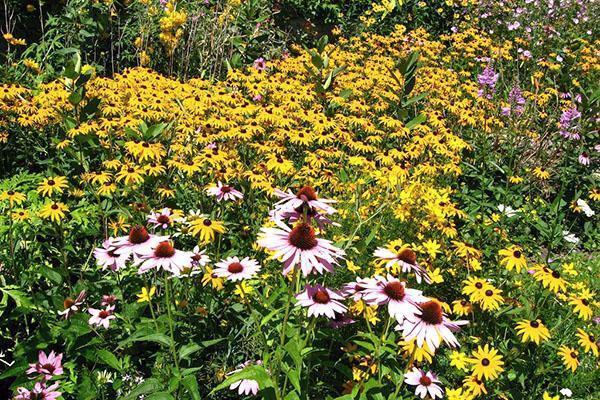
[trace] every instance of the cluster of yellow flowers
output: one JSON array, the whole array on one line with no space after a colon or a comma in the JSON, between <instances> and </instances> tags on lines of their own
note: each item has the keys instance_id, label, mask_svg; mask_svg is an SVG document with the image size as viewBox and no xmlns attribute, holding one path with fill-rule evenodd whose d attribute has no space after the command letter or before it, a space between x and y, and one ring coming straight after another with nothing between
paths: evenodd
<instances>
[{"instance_id":1,"label":"cluster of yellow flowers","mask_svg":"<svg viewBox=\"0 0 600 400\"><path fill-rule=\"evenodd\" d=\"M185 12L176 10L174 1L169 1L165 6L165 11L164 15L159 22L161 31L159 35L160 40L169 55L172 55L179 43L184 33L182 26L187 21L187 16Z\"/></svg>"}]
</instances>

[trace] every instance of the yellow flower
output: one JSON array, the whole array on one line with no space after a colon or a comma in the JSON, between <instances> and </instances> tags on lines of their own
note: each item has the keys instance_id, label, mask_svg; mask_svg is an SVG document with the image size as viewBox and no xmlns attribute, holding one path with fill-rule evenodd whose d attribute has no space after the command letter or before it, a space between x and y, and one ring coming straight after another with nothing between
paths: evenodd
<instances>
[{"instance_id":1,"label":"yellow flower","mask_svg":"<svg viewBox=\"0 0 600 400\"><path fill-rule=\"evenodd\" d=\"M499 255L505 257L501 259L500 263L506 267L510 272L514 267L519 274L522 269L527 267L527 262L525 256L522 252L521 248L513 245L505 249L499 250Z\"/></svg>"},{"instance_id":2,"label":"yellow flower","mask_svg":"<svg viewBox=\"0 0 600 400\"><path fill-rule=\"evenodd\" d=\"M522 342L532 341L539 345L541 342L549 340L550 334L548 330L539 319L530 321L528 320L523 320L517 323L516 328L518 335L522 337Z\"/></svg>"},{"instance_id":3,"label":"yellow flower","mask_svg":"<svg viewBox=\"0 0 600 400\"><path fill-rule=\"evenodd\" d=\"M42 180L38 187L37 191L43 196L50 196L55 193L62 193L64 188L68 185L66 177L62 176L55 176L53 177L49 177Z\"/></svg>"},{"instance_id":4,"label":"yellow flower","mask_svg":"<svg viewBox=\"0 0 600 400\"><path fill-rule=\"evenodd\" d=\"M239 296L243 300L248 296L252 294L254 290L254 288L245 281L241 281L243 282L236 284L236 289L235 287L234 293Z\"/></svg>"},{"instance_id":5,"label":"yellow flower","mask_svg":"<svg viewBox=\"0 0 600 400\"><path fill-rule=\"evenodd\" d=\"M38 215L43 218L48 219L52 221L57 223L65 217L65 213L69 211L69 208L64 204L60 202L48 202L39 210Z\"/></svg>"},{"instance_id":6,"label":"yellow flower","mask_svg":"<svg viewBox=\"0 0 600 400\"><path fill-rule=\"evenodd\" d=\"M22 193L12 190L8 190L1 193L0 194L0 201L3 200L8 200L11 208L15 205L18 205L22 203L26 200L26 196Z\"/></svg>"},{"instance_id":7,"label":"yellow flower","mask_svg":"<svg viewBox=\"0 0 600 400\"><path fill-rule=\"evenodd\" d=\"M225 228L221 221L213 220L201 216L200 218L195 218L189 222L189 233L195 236L198 236L200 241L203 243L209 243L215 240L216 233L224 234Z\"/></svg>"},{"instance_id":8,"label":"yellow flower","mask_svg":"<svg viewBox=\"0 0 600 400\"><path fill-rule=\"evenodd\" d=\"M473 364L472 369L474 375L479 379L493 380L497 378L500 373L504 371L502 367L504 363L501 356L496 349L490 347L486 344L483 348L479 345L477 350L472 352L472 358L468 359L469 363Z\"/></svg>"},{"instance_id":9,"label":"yellow flower","mask_svg":"<svg viewBox=\"0 0 600 400\"><path fill-rule=\"evenodd\" d=\"M560 400L560 396L559 395L555 396L551 396L547 391L544 391L543 395L542 400Z\"/></svg>"},{"instance_id":10,"label":"yellow flower","mask_svg":"<svg viewBox=\"0 0 600 400\"><path fill-rule=\"evenodd\" d=\"M514 175L516 176L510 176L509 178L509 182L514 184L518 184L523 182L524 179L521 177Z\"/></svg>"},{"instance_id":11,"label":"yellow flower","mask_svg":"<svg viewBox=\"0 0 600 400\"><path fill-rule=\"evenodd\" d=\"M562 359L565 367L574 373L579 365L578 355L578 351L573 348L563 345L559 349L558 354Z\"/></svg>"},{"instance_id":12,"label":"yellow flower","mask_svg":"<svg viewBox=\"0 0 600 400\"><path fill-rule=\"evenodd\" d=\"M137 294L138 299L137 301L138 303L151 302L151 300L154 294L155 294L156 288L157 287L153 286L149 289L146 287L142 287L141 289L141 293Z\"/></svg>"},{"instance_id":13,"label":"yellow flower","mask_svg":"<svg viewBox=\"0 0 600 400\"><path fill-rule=\"evenodd\" d=\"M570 305L574 306L574 311L578 314L580 318L584 320L588 320L592 318L593 312L591 308L587 299L574 297L569 300Z\"/></svg>"},{"instance_id":14,"label":"yellow flower","mask_svg":"<svg viewBox=\"0 0 600 400\"><path fill-rule=\"evenodd\" d=\"M208 286L206 285L210 284L214 290L219 290L223 289L223 279L219 277L215 274L213 273L213 269L209 267L206 267L206 271L203 276L202 281L203 286Z\"/></svg>"},{"instance_id":15,"label":"yellow flower","mask_svg":"<svg viewBox=\"0 0 600 400\"><path fill-rule=\"evenodd\" d=\"M541 180L545 180L549 179L550 175L550 173L546 170L540 167L536 167L532 172L534 176Z\"/></svg>"},{"instance_id":16,"label":"yellow flower","mask_svg":"<svg viewBox=\"0 0 600 400\"><path fill-rule=\"evenodd\" d=\"M469 359L467 355L461 352L457 351L452 351L449 358L450 360L450 365L455 367L460 370L467 371L468 369L468 361Z\"/></svg>"},{"instance_id":17,"label":"yellow flower","mask_svg":"<svg viewBox=\"0 0 600 400\"><path fill-rule=\"evenodd\" d=\"M346 265L348 269L350 272L354 273L360 270L361 269L360 267L355 265L351 260L346 260Z\"/></svg>"},{"instance_id":18,"label":"yellow flower","mask_svg":"<svg viewBox=\"0 0 600 400\"><path fill-rule=\"evenodd\" d=\"M598 356L599 354L598 344L596 342L596 338L592 335L587 333L579 327L576 334L579 339L578 343L583 347L586 352L593 352L594 356Z\"/></svg>"},{"instance_id":19,"label":"yellow flower","mask_svg":"<svg viewBox=\"0 0 600 400\"><path fill-rule=\"evenodd\" d=\"M30 214L28 210L20 209L16 210L14 210L12 214L12 218L13 220L18 222L22 222L26 221L30 219Z\"/></svg>"}]
</instances>

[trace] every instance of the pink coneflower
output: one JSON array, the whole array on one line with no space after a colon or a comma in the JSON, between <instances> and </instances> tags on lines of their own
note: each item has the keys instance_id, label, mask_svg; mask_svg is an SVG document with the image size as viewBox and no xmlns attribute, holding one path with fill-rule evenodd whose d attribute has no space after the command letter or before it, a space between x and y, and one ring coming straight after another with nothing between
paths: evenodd
<instances>
[{"instance_id":1,"label":"pink coneflower","mask_svg":"<svg viewBox=\"0 0 600 400\"><path fill-rule=\"evenodd\" d=\"M288 188L288 192L284 192L279 189L274 189L274 194L281 199L275 205L275 209L279 212L288 212L297 211L303 213L304 211L303 207L307 205L310 211L313 207L318 211L322 211L328 214L332 214L336 212L336 210L328 204L336 201L329 199L319 199L317 193L311 186L304 186L294 195Z\"/></svg>"},{"instance_id":2,"label":"pink coneflower","mask_svg":"<svg viewBox=\"0 0 600 400\"><path fill-rule=\"evenodd\" d=\"M136 258L141 254L147 253L160 242L166 240L166 238L149 234L145 227L136 224L130 231L129 235L116 238L111 243L115 248L115 253L129 256L132 255Z\"/></svg>"},{"instance_id":3,"label":"pink coneflower","mask_svg":"<svg viewBox=\"0 0 600 400\"><path fill-rule=\"evenodd\" d=\"M451 347L456 347L460 346L453 333L460 330L459 326L468 324L468 321L450 321L444 314L440 303L434 300L431 300L426 302L418 304L418 310L414 314L407 316L402 327L398 326L396 330L403 330L404 340L408 342L416 338L417 344L421 348L426 341L429 349L433 351L438 348L442 340Z\"/></svg>"},{"instance_id":4,"label":"pink coneflower","mask_svg":"<svg viewBox=\"0 0 600 400\"><path fill-rule=\"evenodd\" d=\"M376 285L377 281L372 278L363 278L357 277L356 281L348 283L344 285L343 294L347 297L351 297L355 301L361 300L365 293L367 289Z\"/></svg>"},{"instance_id":5,"label":"pink coneflower","mask_svg":"<svg viewBox=\"0 0 600 400\"><path fill-rule=\"evenodd\" d=\"M583 153L579 155L578 159L579 163L585 166L588 166L590 163L590 159L588 153L584 152Z\"/></svg>"},{"instance_id":6,"label":"pink coneflower","mask_svg":"<svg viewBox=\"0 0 600 400\"><path fill-rule=\"evenodd\" d=\"M318 284L315 286L306 285L305 290L295 296L298 301L298 305L304 307L308 307L308 316L317 316L324 315L331 319L336 319L336 313L342 314L347 311L347 307L340 303L340 300L344 300L344 297L338 292L328 289Z\"/></svg>"},{"instance_id":7,"label":"pink coneflower","mask_svg":"<svg viewBox=\"0 0 600 400\"><path fill-rule=\"evenodd\" d=\"M107 268L114 272L124 267L126 262L129 257L129 253L118 254L113 244L114 239L113 238L104 241L101 248L96 248L93 253L97 263L97 265L101 266L103 270Z\"/></svg>"},{"instance_id":8,"label":"pink coneflower","mask_svg":"<svg viewBox=\"0 0 600 400\"><path fill-rule=\"evenodd\" d=\"M247 257L241 260L237 257L233 256L221 261L221 262L215 264L215 268L212 272L219 277L223 277L231 281L238 281L251 278L260 270L260 266L257 261Z\"/></svg>"},{"instance_id":9,"label":"pink coneflower","mask_svg":"<svg viewBox=\"0 0 600 400\"><path fill-rule=\"evenodd\" d=\"M413 367L411 371L404 374L405 379L404 382L412 386L416 386L415 395L420 396L423 400L428 394L433 400L437 397L442 398L444 391L438 384L441 382L434 373L430 372L425 373L423 370Z\"/></svg>"},{"instance_id":10,"label":"pink coneflower","mask_svg":"<svg viewBox=\"0 0 600 400\"><path fill-rule=\"evenodd\" d=\"M235 201L243 198L243 194L239 191L228 185L224 185L219 181L216 186L209 187L206 191L208 194L216 197L217 202L220 202L222 200L231 201Z\"/></svg>"},{"instance_id":11,"label":"pink coneflower","mask_svg":"<svg viewBox=\"0 0 600 400\"><path fill-rule=\"evenodd\" d=\"M69 297L66 298L63 303L64 305L64 310L57 313L63 318L67 319L77 312L79 308L83 303L86 297L86 291L81 291L75 300Z\"/></svg>"},{"instance_id":12,"label":"pink coneflower","mask_svg":"<svg viewBox=\"0 0 600 400\"><path fill-rule=\"evenodd\" d=\"M295 226L293 229L280 222L275 222L282 228L262 228L258 244L274 252L274 258L280 259L284 265L283 274L286 275L298 264L305 277L311 273L321 273L325 270L329 272L333 272L333 265L337 263L337 259L343 257L344 251L336 247L328 240L316 237L314 229L308 223L301 223Z\"/></svg>"},{"instance_id":13,"label":"pink coneflower","mask_svg":"<svg viewBox=\"0 0 600 400\"><path fill-rule=\"evenodd\" d=\"M54 400L61 396L62 392L57 392L56 390L59 386L58 382L50 386L46 386L46 382L36 382L33 389L31 390L21 387L17 389L17 392L14 398L16 400Z\"/></svg>"},{"instance_id":14,"label":"pink coneflower","mask_svg":"<svg viewBox=\"0 0 600 400\"><path fill-rule=\"evenodd\" d=\"M106 329L110 328L109 327L110 321L116 318L116 316L112 314L115 308L114 304L106 307L106 309L99 309L89 308L88 312L92 315L88 321L90 325L102 326Z\"/></svg>"},{"instance_id":15,"label":"pink coneflower","mask_svg":"<svg viewBox=\"0 0 600 400\"><path fill-rule=\"evenodd\" d=\"M116 303L117 299L115 295L103 295L102 298L101 305L104 306L112 305Z\"/></svg>"},{"instance_id":16,"label":"pink coneflower","mask_svg":"<svg viewBox=\"0 0 600 400\"><path fill-rule=\"evenodd\" d=\"M148 223L153 225L153 228L157 228L159 227L164 230L168 228L172 225L174 221L172 217L173 214L169 208L163 208L163 210L159 212L152 211L147 217L148 219Z\"/></svg>"},{"instance_id":17,"label":"pink coneflower","mask_svg":"<svg viewBox=\"0 0 600 400\"><path fill-rule=\"evenodd\" d=\"M199 246L195 246L192 252L191 258L192 262L192 266L197 267L202 267L206 265L211 261L209 256L205 254L206 250L206 249L201 250L200 252Z\"/></svg>"},{"instance_id":18,"label":"pink coneflower","mask_svg":"<svg viewBox=\"0 0 600 400\"><path fill-rule=\"evenodd\" d=\"M231 384L228 388L234 392L237 388L238 395L256 395L260 389L257 381L250 379L241 379ZM232 375L239 372L243 371L247 367L253 364L262 365L262 361L259 360L254 363L249 360L238 366L238 368L230 372L226 375Z\"/></svg>"},{"instance_id":19,"label":"pink coneflower","mask_svg":"<svg viewBox=\"0 0 600 400\"><path fill-rule=\"evenodd\" d=\"M139 265L138 273L141 274L153 269L169 271L175 275L179 275L183 269L192 265L192 258L193 254L191 252L178 250L174 248L171 242L167 240L163 240L154 247L149 249L147 253L139 255L139 259L136 265Z\"/></svg>"},{"instance_id":20,"label":"pink coneflower","mask_svg":"<svg viewBox=\"0 0 600 400\"><path fill-rule=\"evenodd\" d=\"M412 250L408 248L403 248L398 252L394 252L387 248L379 247L374 251L374 256L386 262L386 268L390 268L396 265L396 266L400 267L403 273L414 272L416 277L417 283L421 283L422 278L428 283L432 282L427 272L424 268L420 267L416 260L416 253Z\"/></svg>"},{"instance_id":21,"label":"pink coneflower","mask_svg":"<svg viewBox=\"0 0 600 400\"><path fill-rule=\"evenodd\" d=\"M411 316L418 311L416 303L428 301L427 297L423 296L421 291L414 289L410 289L406 287L406 283L388 274L387 278L379 276L373 285L366 289L363 298L368 304L373 304L382 305L387 304L389 315L396 319L400 324L406 318Z\"/></svg>"},{"instance_id":22,"label":"pink coneflower","mask_svg":"<svg viewBox=\"0 0 600 400\"><path fill-rule=\"evenodd\" d=\"M36 373L43 375L44 380L50 379L54 376L60 375L63 373L62 362L61 364L63 354L57 354L52 350L47 356L44 351L40 351L38 355L38 362L34 364L29 364L30 368L26 372L27 374Z\"/></svg>"},{"instance_id":23,"label":"pink coneflower","mask_svg":"<svg viewBox=\"0 0 600 400\"><path fill-rule=\"evenodd\" d=\"M253 67L258 71L264 71L266 68L266 61L263 59L265 58L260 57L253 62Z\"/></svg>"}]
</instances>

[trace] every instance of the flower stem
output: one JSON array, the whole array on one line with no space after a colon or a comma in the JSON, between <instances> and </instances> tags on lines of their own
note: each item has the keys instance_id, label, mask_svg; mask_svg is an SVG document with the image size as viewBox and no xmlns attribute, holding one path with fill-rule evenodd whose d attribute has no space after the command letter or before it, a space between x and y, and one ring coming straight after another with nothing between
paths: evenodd
<instances>
[{"instance_id":1,"label":"flower stem","mask_svg":"<svg viewBox=\"0 0 600 400\"><path fill-rule=\"evenodd\" d=\"M165 283L166 305L169 322L169 328L170 332L171 342L170 346L177 373L180 376L180 371L179 366L178 359L175 346L175 342L173 324L173 319L171 311L170 284L169 280L165 277Z\"/></svg>"}]
</instances>

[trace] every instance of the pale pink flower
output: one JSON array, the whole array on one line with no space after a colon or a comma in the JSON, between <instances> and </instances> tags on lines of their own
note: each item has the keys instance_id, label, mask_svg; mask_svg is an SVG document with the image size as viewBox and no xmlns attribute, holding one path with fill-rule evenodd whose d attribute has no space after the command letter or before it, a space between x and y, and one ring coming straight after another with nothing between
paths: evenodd
<instances>
[{"instance_id":1,"label":"pale pink flower","mask_svg":"<svg viewBox=\"0 0 600 400\"><path fill-rule=\"evenodd\" d=\"M62 363L61 363L63 354L57 354L52 350L47 356L45 352L40 351L38 355L38 362L34 364L29 364L30 368L26 371L27 374L36 373L43 375L44 380L50 379L54 376L57 376L63 373Z\"/></svg>"},{"instance_id":2,"label":"pale pink flower","mask_svg":"<svg viewBox=\"0 0 600 400\"><path fill-rule=\"evenodd\" d=\"M198 245L193 248L191 257L192 261L192 266L197 267L199 266L202 267L206 265L211 261L209 256L205 254L206 250L207 249L203 249L201 252Z\"/></svg>"},{"instance_id":3,"label":"pale pink flower","mask_svg":"<svg viewBox=\"0 0 600 400\"><path fill-rule=\"evenodd\" d=\"M86 292L82 290L78 295L75 300L69 297L64 300L64 310L57 313L63 318L67 319L77 312L79 308L83 303L86 297Z\"/></svg>"},{"instance_id":4,"label":"pale pink flower","mask_svg":"<svg viewBox=\"0 0 600 400\"><path fill-rule=\"evenodd\" d=\"M165 240L158 243L152 248L146 249L148 252L139 254L139 259L135 264L139 266L138 271L139 275L153 269L168 271L177 276L184 270L184 268L192 266L192 259L193 253L187 251L183 251L175 249L170 241Z\"/></svg>"},{"instance_id":5,"label":"pale pink flower","mask_svg":"<svg viewBox=\"0 0 600 400\"><path fill-rule=\"evenodd\" d=\"M351 298L355 301L361 300L365 293L368 288L373 287L378 283L374 278L363 278L357 277L356 281L348 283L344 285L343 294L346 296Z\"/></svg>"},{"instance_id":6,"label":"pale pink flower","mask_svg":"<svg viewBox=\"0 0 600 400\"><path fill-rule=\"evenodd\" d=\"M579 155L578 160L579 163L585 166L588 166L590 163L590 159L589 155L585 152L583 152L583 153Z\"/></svg>"},{"instance_id":7,"label":"pale pink flower","mask_svg":"<svg viewBox=\"0 0 600 400\"><path fill-rule=\"evenodd\" d=\"M387 278L377 276L375 282L363 293L363 300L371 305L383 305L387 304L389 315L396 319L400 324L406 318L410 317L418 310L416 303L428 301L427 297L423 296L421 291L414 289L410 289L406 287L406 283L388 274Z\"/></svg>"},{"instance_id":8,"label":"pale pink flower","mask_svg":"<svg viewBox=\"0 0 600 400\"><path fill-rule=\"evenodd\" d=\"M174 219L172 217L173 214L169 208L163 208L163 210L159 212L152 211L147 217L148 219L148 223L153 225L153 228L157 228L159 227L164 230L170 227L174 223Z\"/></svg>"},{"instance_id":9,"label":"pale pink flower","mask_svg":"<svg viewBox=\"0 0 600 400\"><path fill-rule=\"evenodd\" d=\"M206 192L210 195L216 197L217 202L220 202L222 200L231 201L235 201L243 198L243 194L239 191L228 185L224 185L219 181L216 186L212 186L206 189Z\"/></svg>"},{"instance_id":10,"label":"pale pink flower","mask_svg":"<svg viewBox=\"0 0 600 400\"><path fill-rule=\"evenodd\" d=\"M228 388L234 392L237 388L238 395L256 395L260 389L257 381L250 379L241 379L231 384ZM254 363L249 360L239 365L237 369L228 373L227 375L232 375L239 372L243 371L247 367L253 364L262 365L262 361L259 360Z\"/></svg>"},{"instance_id":11,"label":"pale pink flower","mask_svg":"<svg viewBox=\"0 0 600 400\"><path fill-rule=\"evenodd\" d=\"M54 400L61 396L61 392L55 391L59 387L58 382L50 386L46 386L46 382L36 382L32 391L22 387L18 387L14 400Z\"/></svg>"},{"instance_id":12,"label":"pale pink flower","mask_svg":"<svg viewBox=\"0 0 600 400\"><path fill-rule=\"evenodd\" d=\"M116 303L117 299L115 295L103 295L102 298L101 305L103 306L112 305Z\"/></svg>"},{"instance_id":13,"label":"pale pink flower","mask_svg":"<svg viewBox=\"0 0 600 400\"><path fill-rule=\"evenodd\" d=\"M265 58L259 57L261 58L257 58L253 63L253 67L257 70L260 71L264 71L266 68L266 61L263 59Z\"/></svg>"},{"instance_id":14,"label":"pale pink flower","mask_svg":"<svg viewBox=\"0 0 600 400\"><path fill-rule=\"evenodd\" d=\"M416 386L415 394L423 399L428 395L433 399L437 397L442 398L444 391L438 384L441 382L434 373L430 372L425 373L422 369L414 367L408 372L404 374L405 379L404 382L412 386Z\"/></svg>"},{"instance_id":15,"label":"pale pink flower","mask_svg":"<svg viewBox=\"0 0 600 400\"><path fill-rule=\"evenodd\" d=\"M451 347L456 347L460 346L453 333L460 330L460 325L466 325L469 321L450 321L444 314L439 302L433 300L418 304L418 310L411 315L407 316L402 326L396 327L396 330L403 330L404 340L408 342L416 338L417 344L421 348L426 341L429 349L433 351L439 347L442 340Z\"/></svg>"},{"instance_id":16,"label":"pale pink flower","mask_svg":"<svg viewBox=\"0 0 600 400\"><path fill-rule=\"evenodd\" d=\"M284 263L283 275L286 275L298 264L305 277L311 273L321 273L325 270L329 272L333 272L333 265L337 263L337 259L343 257L344 251L336 247L328 240L316 237L314 229L308 223L301 223L297 225L292 229L280 221L275 221L281 228L262 228L258 244L274 253L273 257L278 259Z\"/></svg>"},{"instance_id":17,"label":"pale pink flower","mask_svg":"<svg viewBox=\"0 0 600 400\"><path fill-rule=\"evenodd\" d=\"M328 289L318 284L314 286L306 285L305 290L295 296L298 301L297 305L308 308L308 316L317 316L324 315L331 319L335 318L337 313L342 314L347 311L347 307L340 302L344 300L344 298L339 292Z\"/></svg>"},{"instance_id":18,"label":"pale pink flower","mask_svg":"<svg viewBox=\"0 0 600 400\"><path fill-rule=\"evenodd\" d=\"M275 189L274 194L281 199L275 204L275 208L278 212L293 211L303 212L302 206L308 206L309 208L314 208L318 211L322 211L328 214L332 214L336 212L336 210L328 204L330 203L334 203L334 200L318 198L317 192L311 186L304 186L295 194L290 191L284 192L279 189Z\"/></svg>"},{"instance_id":19,"label":"pale pink flower","mask_svg":"<svg viewBox=\"0 0 600 400\"><path fill-rule=\"evenodd\" d=\"M237 257L229 257L216 264L213 272L216 276L225 278L231 281L238 281L252 278L260 270L260 266L257 261L247 257L241 260Z\"/></svg>"},{"instance_id":20,"label":"pale pink flower","mask_svg":"<svg viewBox=\"0 0 600 400\"><path fill-rule=\"evenodd\" d=\"M115 253L125 255L128 257L133 255L135 260L140 254L147 253L160 242L166 240L166 237L157 236L149 234L146 229L140 225L135 225L130 231L129 235L115 238L110 244L115 247Z\"/></svg>"},{"instance_id":21,"label":"pale pink flower","mask_svg":"<svg viewBox=\"0 0 600 400\"><path fill-rule=\"evenodd\" d=\"M88 312L92 315L88 321L90 325L102 326L106 329L110 328L109 327L110 321L117 317L113 314L115 307L114 305L110 305L103 309L99 309L89 308Z\"/></svg>"},{"instance_id":22,"label":"pale pink flower","mask_svg":"<svg viewBox=\"0 0 600 400\"><path fill-rule=\"evenodd\" d=\"M97 263L100 266L104 269L108 268L114 272L124 267L126 262L129 257L128 253L119 254L113 244L114 239L110 238L110 239L104 241L101 248L96 248L93 253Z\"/></svg>"}]
</instances>

